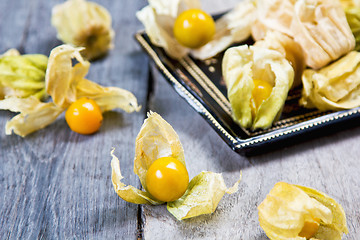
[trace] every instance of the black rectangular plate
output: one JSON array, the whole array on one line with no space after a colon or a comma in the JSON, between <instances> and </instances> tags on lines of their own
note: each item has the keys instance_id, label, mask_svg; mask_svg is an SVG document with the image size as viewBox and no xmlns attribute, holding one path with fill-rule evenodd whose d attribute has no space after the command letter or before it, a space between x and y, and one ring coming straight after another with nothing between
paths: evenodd
<instances>
[{"instance_id":1,"label":"black rectangular plate","mask_svg":"<svg viewBox=\"0 0 360 240\"><path fill-rule=\"evenodd\" d=\"M171 84L178 94L186 100L212 127L229 146L235 151L243 155L255 154L270 150L293 143L300 139L312 138L320 134L326 134L344 126L348 126L356 120L360 118L360 108L335 112L321 112L315 109L306 109L299 106L298 101L301 95L301 89L295 89L290 91L283 110L281 118L272 125L271 129L251 131L241 127L232 120L231 113L231 107L227 97L227 92L226 87L222 78L221 66L223 53L204 61L197 60L187 56L180 60L175 60L168 56L162 48L154 46L151 42L146 33L142 31L136 34L135 37L145 51L154 62L167 81Z\"/></svg>"}]
</instances>

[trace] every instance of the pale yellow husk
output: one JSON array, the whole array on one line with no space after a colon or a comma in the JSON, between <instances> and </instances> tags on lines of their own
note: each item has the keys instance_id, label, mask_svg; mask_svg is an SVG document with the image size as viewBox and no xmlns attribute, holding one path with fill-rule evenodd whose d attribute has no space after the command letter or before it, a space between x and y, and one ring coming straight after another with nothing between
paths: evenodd
<instances>
[{"instance_id":1,"label":"pale yellow husk","mask_svg":"<svg viewBox=\"0 0 360 240\"><path fill-rule=\"evenodd\" d=\"M98 4L93 2L82 0L69 0L61 4L55 6L52 10L51 24L57 29L57 35L60 40L67 44L71 44L78 47L85 47L85 49L82 53L86 58L91 60L100 57L113 47L114 30L112 29L111 22L112 22L110 13L105 8Z\"/></svg>"},{"instance_id":2,"label":"pale yellow husk","mask_svg":"<svg viewBox=\"0 0 360 240\"><path fill-rule=\"evenodd\" d=\"M355 46L355 39L347 22L345 14L338 0L258 0L258 18L261 23L259 26L278 31L293 37L295 41L299 43L304 52L306 64L311 68L318 69L337 59L352 50ZM259 32L267 30L260 29Z\"/></svg>"},{"instance_id":3,"label":"pale yellow husk","mask_svg":"<svg viewBox=\"0 0 360 240\"><path fill-rule=\"evenodd\" d=\"M304 226L305 222L308 222L314 219L320 219L320 225L314 236L310 239L327 240L340 240L343 233L348 233L346 222L345 214L340 204L335 201L326 195L316 190L309 188L290 184L283 182L278 182L268 194L263 202L258 206L259 220L260 225L263 229L268 237L273 240L289 240L291 239L306 240L305 236L300 238L299 234Z\"/></svg>"},{"instance_id":4,"label":"pale yellow husk","mask_svg":"<svg viewBox=\"0 0 360 240\"><path fill-rule=\"evenodd\" d=\"M85 78L88 72L90 66L90 62L84 60L80 53L83 48L76 48L69 45L62 45L53 49L50 54L48 68L46 74L46 91L52 98L55 104L60 107L65 109L73 102L82 97L87 97L96 101L100 107L102 111L108 111L117 108L119 108L127 112L139 111L140 107L137 103L136 97L130 92L126 90L114 87L104 87L86 79ZM78 62L73 67L72 63L72 59L74 59Z\"/></svg>"},{"instance_id":5,"label":"pale yellow husk","mask_svg":"<svg viewBox=\"0 0 360 240\"><path fill-rule=\"evenodd\" d=\"M343 8L345 9L355 7L360 7L360 0L340 0L340 2Z\"/></svg>"},{"instance_id":6,"label":"pale yellow husk","mask_svg":"<svg viewBox=\"0 0 360 240\"><path fill-rule=\"evenodd\" d=\"M282 54L277 51L255 46L241 45L243 46L229 48L225 53L222 65L222 72L227 87L228 95L231 105L233 119L243 127L255 129L260 128L267 128L271 126L274 121L278 119L280 115L289 91L293 83L294 77L294 71L292 67ZM266 81L273 87L271 94L259 107L254 119L252 116L250 104L255 79Z\"/></svg>"},{"instance_id":7,"label":"pale yellow husk","mask_svg":"<svg viewBox=\"0 0 360 240\"><path fill-rule=\"evenodd\" d=\"M11 49L6 52L0 56L0 100L9 97L14 97L25 98L30 96L34 96L40 99L46 99L45 86L45 73L47 65L48 59L45 55L39 54L28 54L22 55L15 49Z\"/></svg>"},{"instance_id":8,"label":"pale yellow husk","mask_svg":"<svg viewBox=\"0 0 360 240\"><path fill-rule=\"evenodd\" d=\"M296 42L290 37L280 32L276 31L267 31L266 35L265 35L264 39L255 42L254 46L257 46L277 51L283 55L285 59L289 61L294 70L294 80L292 88L298 87L301 83L301 77L304 70L306 66L304 56L300 45Z\"/></svg>"},{"instance_id":9,"label":"pale yellow husk","mask_svg":"<svg viewBox=\"0 0 360 240\"><path fill-rule=\"evenodd\" d=\"M184 153L179 137L169 123L167 123L158 113L150 112L142 127L136 139L134 166L134 171L139 177L142 185L145 190L144 192L130 185L126 185L122 182L123 178L121 174L119 159L111 151L112 159L111 165L112 167L112 183L117 194L126 201L138 204L150 204L155 205L164 203L153 198L146 190L146 174L151 164L160 157L166 157L170 156L176 158L186 166L185 162ZM203 172L192 179L187 190L181 198L173 202L166 203L168 210L179 220L197 216L214 212L219 202L225 193L231 194L237 191L240 179L230 188L226 188L222 175L210 172Z\"/></svg>"},{"instance_id":10,"label":"pale yellow husk","mask_svg":"<svg viewBox=\"0 0 360 240\"><path fill-rule=\"evenodd\" d=\"M6 124L5 129L7 135L11 135L13 132L19 136L24 137L29 134L33 132L43 128L55 121L58 116L63 112L63 109L57 106L53 102L46 103L39 101L35 96L31 96L26 98L10 97L0 101L0 109L4 110L8 110L14 112L19 112L19 114L15 116L10 120Z\"/></svg>"},{"instance_id":11,"label":"pale yellow husk","mask_svg":"<svg viewBox=\"0 0 360 240\"><path fill-rule=\"evenodd\" d=\"M360 52L352 51L345 56L333 63L317 71L309 69L305 71L302 78L303 84L302 98L300 100L300 105L309 108L313 108L315 107L322 111L329 110L338 110L354 108L360 106Z\"/></svg>"}]
</instances>

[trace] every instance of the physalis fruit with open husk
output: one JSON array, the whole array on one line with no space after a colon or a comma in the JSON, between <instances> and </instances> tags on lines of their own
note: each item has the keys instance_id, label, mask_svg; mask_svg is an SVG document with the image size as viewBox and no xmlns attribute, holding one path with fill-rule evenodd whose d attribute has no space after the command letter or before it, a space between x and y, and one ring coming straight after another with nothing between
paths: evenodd
<instances>
[{"instance_id":1,"label":"physalis fruit with open husk","mask_svg":"<svg viewBox=\"0 0 360 240\"><path fill-rule=\"evenodd\" d=\"M102 112L108 111L117 108L119 108L127 112L139 111L140 106L138 106L136 97L130 91L115 87L104 87L85 78L88 72L90 65L88 61L84 60L80 53L83 48L75 48L69 45L61 45L52 50L49 57L45 78L46 93L52 98L52 101L44 103L33 96L27 98L9 97L0 102L0 109L13 111L20 113L6 123L6 135L14 133L23 137L50 124L75 101L82 98L88 98L94 100ZM73 58L78 62L73 66Z\"/></svg>"},{"instance_id":2,"label":"physalis fruit with open husk","mask_svg":"<svg viewBox=\"0 0 360 240\"><path fill-rule=\"evenodd\" d=\"M269 193L264 200L258 207L259 221L260 225L263 229L268 237L273 240L288 240L293 239L304 240L308 239L327 240L340 240L343 234L348 232L344 210L336 201L323 193L313 189L297 185L294 185L279 181Z\"/></svg>"},{"instance_id":3,"label":"physalis fruit with open husk","mask_svg":"<svg viewBox=\"0 0 360 240\"><path fill-rule=\"evenodd\" d=\"M254 0L245 0L238 4L238 6L215 21L215 29L214 31L213 21L210 16L202 11L199 0L149 0L149 5L145 7L137 13L137 18L145 25L145 30L151 41L155 45L163 48L169 56L178 59L182 58L189 53L196 58L200 59L204 59L212 57L225 49L233 43L243 41L250 37L251 31L251 25L254 21L256 17L255 13L256 5Z\"/></svg>"},{"instance_id":4,"label":"physalis fruit with open husk","mask_svg":"<svg viewBox=\"0 0 360 240\"><path fill-rule=\"evenodd\" d=\"M277 51L261 47L255 46L241 45L243 46L229 48L225 53L222 64L222 73L227 87L228 97L231 104L233 120L243 127L254 129L261 128L265 129L271 126L273 122L279 118L289 91L292 86L294 78L294 71L288 60L286 60L284 55Z\"/></svg>"},{"instance_id":5,"label":"physalis fruit with open husk","mask_svg":"<svg viewBox=\"0 0 360 240\"><path fill-rule=\"evenodd\" d=\"M69 0L61 4L55 6L52 11L51 23L57 30L57 35L60 40L67 44L70 44L77 47L85 47L85 50L81 52L87 59L92 60L100 57L107 53L107 51L113 47L114 30L112 29L111 22L112 22L110 13L103 7L97 3L84 0Z\"/></svg>"},{"instance_id":6,"label":"physalis fruit with open husk","mask_svg":"<svg viewBox=\"0 0 360 240\"><path fill-rule=\"evenodd\" d=\"M138 176L145 191L140 190L130 185L126 185L122 182L123 178L121 174L119 160L114 154L114 149L111 153L112 157L111 165L112 169L112 183L117 194L126 201L137 204L145 204L158 205L167 202L167 210L179 220L180 220L214 212L219 202L225 193L231 194L237 191L240 178L231 188L227 188L221 174L204 171L195 177L188 183L189 178L185 162L184 151L178 136L170 124L165 121L158 113L150 112L147 119L144 122L136 139L134 166L134 172Z\"/></svg>"}]
</instances>

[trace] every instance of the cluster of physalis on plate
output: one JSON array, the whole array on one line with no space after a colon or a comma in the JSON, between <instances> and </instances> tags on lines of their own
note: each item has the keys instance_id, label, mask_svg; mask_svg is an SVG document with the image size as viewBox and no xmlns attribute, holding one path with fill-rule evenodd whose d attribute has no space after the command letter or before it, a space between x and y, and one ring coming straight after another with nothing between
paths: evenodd
<instances>
[{"instance_id":1,"label":"cluster of physalis on plate","mask_svg":"<svg viewBox=\"0 0 360 240\"><path fill-rule=\"evenodd\" d=\"M165 121L158 113L150 112L147 119L144 122L136 139L134 166L134 172L138 176L145 191L140 190L130 185L126 185L122 182L123 178L121 174L119 161L112 151L111 154L113 158L111 162L112 172L112 183L117 194L126 201L137 204L147 204L156 205L167 203L167 210L179 220L195 217L204 214L209 214L215 211L219 202L225 193L231 194L237 192L240 179L231 187L227 189L222 174L204 171L196 176L189 182L189 176L186 168L184 151L178 136L170 124Z\"/></svg>"},{"instance_id":2,"label":"cluster of physalis on plate","mask_svg":"<svg viewBox=\"0 0 360 240\"><path fill-rule=\"evenodd\" d=\"M198 59L210 58L225 50L222 66L223 75L228 91L228 97L231 104L233 119L244 128L263 129L270 127L280 116L290 89L302 86L302 96L298 104L307 108L316 108L322 111L348 109L360 106L360 53L353 50L359 48L360 34L360 4L356 0L243 0L235 8L215 21L200 9L200 0L189 1L181 0L166 1L153 0L136 15L143 22L146 32L153 44L162 47L172 57L178 59L188 54ZM253 46L244 45L228 47L251 37L255 42Z\"/></svg>"},{"instance_id":3,"label":"cluster of physalis on plate","mask_svg":"<svg viewBox=\"0 0 360 240\"><path fill-rule=\"evenodd\" d=\"M111 26L111 17L108 11L98 4L82 0L68 0L62 4L56 5L53 9L51 22L57 30L59 39L66 43L53 49L49 57L39 54L28 54L20 55L17 50L12 49L0 56L0 109L20 113L6 123L6 135L14 133L23 137L52 123L62 112L66 111L65 118L70 128L75 132L82 134L91 134L98 131L102 123L103 117L102 113L116 108L120 108L127 112L139 111L140 107L135 97L131 92L115 87L104 87L85 78L90 67L89 59L94 59L103 56L113 45L114 32ZM51 102L47 98L51 96Z\"/></svg>"}]
</instances>

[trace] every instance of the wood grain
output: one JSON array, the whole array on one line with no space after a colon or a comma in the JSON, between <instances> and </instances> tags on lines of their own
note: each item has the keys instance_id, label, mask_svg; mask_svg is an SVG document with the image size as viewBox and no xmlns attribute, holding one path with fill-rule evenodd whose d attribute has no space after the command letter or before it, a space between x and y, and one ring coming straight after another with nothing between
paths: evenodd
<instances>
[{"instance_id":1,"label":"wood grain","mask_svg":"<svg viewBox=\"0 0 360 240\"><path fill-rule=\"evenodd\" d=\"M360 128L356 127L339 132L329 132L328 136L308 140L302 143L254 157L243 157L233 152L207 123L176 93L155 68L151 66L152 78L149 82L149 59L132 37L143 26L135 17L136 12L148 3L143 0L120 1L94 0L107 8L111 13L116 34L115 47L105 58L92 63L88 78L103 85L121 87L134 93L143 107L139 113L127 114L119 110L106 113L101 131L91 136L82 136L70 131L62 115L50 126L24 138L13 135L5 136L4 125L15 114L0 110L0 239L134 239L139 236L146 239L268 239L258 224L257 207L277 181L282 181L312 187L324 192L342 204L347 216L349 232L343 239L360 239L360 201L359 154ZM165 206L140 206L125 202L116 195L111 184L110 149L116 147L115 153L119 158L126 183L140 187L138 179L133 172L133 161L136 136L144 120L146 110L155 111L171 124L178 134L183 145L190 178L205 170L222 173L228 186L233 185L242 170L242 181L237 193L224 196L215 213L179 222L168 213ZM51 49L61 43L56 37L56 30L50 25L51 8L62 0L15 0L0 2L0 53L10 48L17 48L23 53L42 53L48 55ZM240 1L234 0L221 1L205 0L201 2L206 12L217 13L230 9Z\"/></svg>"},{"instance_id":2,"label":"wood grain","mask_svg":"<svg viewBox=\"0 0 360 240\"><path fill-rule=\"evenodd\" d=\"M65 122L63 114L55 123L25 138L14 136L6 136L4 130L5 123L13 114L4 111L0 112L0 224L0 239L33 239L37 238L46 239L92 238L103 239L115 238L128 239L134 238L137 234L138 206L119 199L114 191L111 183L110 150L114 146L123 168L123 173L127 180L137 187L139 181L132 172L134 151L134 142L145 115L144 107L139 113L127 114L119 110L105 114L103 125L97 134L90 136L82 136L70 131ZM106 86L117 86L133 92L141 105L146 106L148 67L148 60L132 36L142 26L134 17L137 10L144 6L144 1L130 1L126 4L122 1L97 1L110 10L113 20L113 26L116 32L115 47L104 59L94 62L87 77L92 80ZM24 53L42 53L47 55L54 46L61 44L56 38L56 32L50 24L51 8L60 1L2 1L0 11L0 48L2 52L9 48L18 48Z\"/></svg>"}]
</instances>

